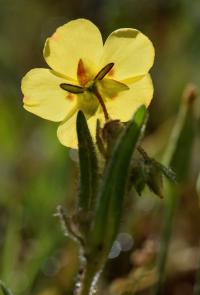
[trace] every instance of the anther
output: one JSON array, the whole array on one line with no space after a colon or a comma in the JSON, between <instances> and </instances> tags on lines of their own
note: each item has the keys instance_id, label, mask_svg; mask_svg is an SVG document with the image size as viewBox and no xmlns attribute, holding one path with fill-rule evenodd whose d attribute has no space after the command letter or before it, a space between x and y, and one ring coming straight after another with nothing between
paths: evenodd
<instances>
[{"instance_id":1,"label":"anther","mask_svg":"<svg viewBox=\"0 0 200 295\"><path fill-rule=\"evenodd\" d=\"M110 71L113 67L114 65L114 63L110 63L108 64L100 70L96 76L95 76L94 80L102 80Z\"/></svg>"},{"instance_id":2,"label":"anther","mask_svg":"<svg viewBox=\"0 0 200 295\"><path fill-rule=\"evenodd\" d=\"M85 88L80 86L69 84L65 83L61 83L60 86L62 89L74 94L79 94L84 92L85 90Z\"/></svg>"}]
</instances>

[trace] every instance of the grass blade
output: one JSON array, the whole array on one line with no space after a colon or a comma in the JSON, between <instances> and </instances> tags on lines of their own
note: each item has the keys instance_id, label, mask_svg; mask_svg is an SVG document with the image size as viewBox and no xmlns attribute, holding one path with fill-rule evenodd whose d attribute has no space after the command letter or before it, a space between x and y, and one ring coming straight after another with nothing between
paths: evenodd
<instances>
[{"instance_id":1,"label":"grass blade","mask_svg":"<svg viewBox=\"0 0 200 295\"><path fill-rule=\"evenodd\" d=\"M175 125L170 138L169 143L164 156L163 164L167 166L172 166L177 175L178 181L184 181L189 167L188 166L190 161L192 144L194 139L196 122L194 115L193 103L196 97L196 91L192 88L187 91L187 95L184 95L182 103L176 120ZM170 240L172 232L174 218L178 204L177 191L178 185L171 184L171 183L167 181L165 191L165 199L164 222L161 237L160 253L158 258L157 277L157 281L153 290L153 295L158 295L162 294L162 288L165 278L165 269L167 258Z\"/></svg>"}]
</instances>

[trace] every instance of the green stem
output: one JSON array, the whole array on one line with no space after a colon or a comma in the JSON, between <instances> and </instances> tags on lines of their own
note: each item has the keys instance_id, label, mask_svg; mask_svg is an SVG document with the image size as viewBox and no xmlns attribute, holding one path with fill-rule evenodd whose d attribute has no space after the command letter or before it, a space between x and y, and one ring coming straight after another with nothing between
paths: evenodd
<instances>
[{"instance_id":1,"label":"green stem","mask_svg":"<svg viewBox=\"0 0 200 295\"><path fill-rule=\"evenodd\" d=\"M164 282L165 276L165 270L168 253L170 240L172 232L173 226L174 218L178 204L177 193L177 187L167 181L165 191L165 199L164 218L164 222L161 237L160 250L158 259L157 276L157 281L153 290L153 295L158 295L162 294L162 286ZM169 143L163 158L163 164L166 166L170 166L176 151L181 134L183 131L186 120L187 120L189 111L195 97L194 89L190 89L185 96L179 111L175 125L170 138ZM178 167L174 167L175 170Z\"/></svg>"},{"instance_id":2,"label":"green stem","mask_svg":"<svg viewBox=\"0 0 200 295\"><path fill-rule=\"evenodd\" d=\"M160 247L160 251L158 259L157 276L157 280L153 294L156 295L160 295L162 290L162 286L164 282L165 276L165 268L167 259L170 240L172 232L173 225L176 209L178 204L176 196L176 191L172 186L171 184L168 184L167 191L165 194L166 198L168 198L164 214L164 222L161 237Z\"/></svg>"},{"instance_id":3,"label":"green stem","mask_svg":"<svg viewBox=\"0 0 200 295\"><path fill-rule=\"evenodd\" d=\"M96 286L100 272L98 269L98 264L95 263L95 260L91 260L91 262L89 262L89 261L85 264L83 273L78 283L76 295L92 295L96 293Z\"/></svg>"}]
</instances>

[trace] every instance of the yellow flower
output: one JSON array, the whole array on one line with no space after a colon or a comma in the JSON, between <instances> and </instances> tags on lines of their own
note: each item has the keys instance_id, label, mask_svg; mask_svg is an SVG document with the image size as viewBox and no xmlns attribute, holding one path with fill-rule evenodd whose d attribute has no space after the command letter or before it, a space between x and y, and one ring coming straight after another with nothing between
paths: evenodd
<instances>
[{"instance_id":1,"label":"yellow flower","mask_svg":"<svg viewBox=\"0 0 200 295\"><path fill-rule=\"evenodd\" d=\"M89 128L93 137L95 137L96 121L98 117L102 123L109 119L119 119L124 122L129 120L132 116L135 110L142 104L148 106L152 98L153 92L152 82L148 71L152 66L154 59L154 49L150 40L138 30L127 28L120 29L111 33L103 45L101 34L96 26L88 20L84 19L76 19L58 28L54 34L46 40L43 53L46 61L51 69L37 68L30 71L26 74L22 81L22 91L24 95L24 108L29 111L45 119L57 122L61 122L58 128L57 134L60 141L63 145L77 149L76 121L76 117L78 110L82 110L86 116Z\"/></svg>"}]
</instances>

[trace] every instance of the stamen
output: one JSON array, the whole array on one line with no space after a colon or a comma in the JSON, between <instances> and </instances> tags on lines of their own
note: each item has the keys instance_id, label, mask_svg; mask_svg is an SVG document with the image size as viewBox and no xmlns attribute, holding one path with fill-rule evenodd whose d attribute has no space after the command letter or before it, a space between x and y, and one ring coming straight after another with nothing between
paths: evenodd
<instances>
[{"instance_id":1,"label":"stamen","mask_svg":"<svg viewBox=\"0 0 200 295\"><path fill-rule=\"evenodd\" d=\"M69 84L65 83L61 83L60 86L62 89L74 94L79 94L84 92L85 90L85 88L80 86Z\"/></svg>"},{"instance_id":2,"label":"stamen","mask_svg":"<svg viewBox=\"0 0 200 295\"><path fill-rule=\"evenodd\" d=\"M108 74L113 67L114 65L114 63L110 63L108 64L100 70L96 76L95 76L94 80L102 80L106 75L107 74Z\"/></svg>"},{"instance_id":3,"label":"stamen","mask_svg":"<svg viewBox=\"0 0 200 295\"><path fill-rule=\"evenodd\" d=\"M105 118L106 121L109 120L109 115L106 108L105 104L103 100L96 87L94 87L93 90L93 92L97 98L102 108Z\"/></svg>"}]
</instances>

